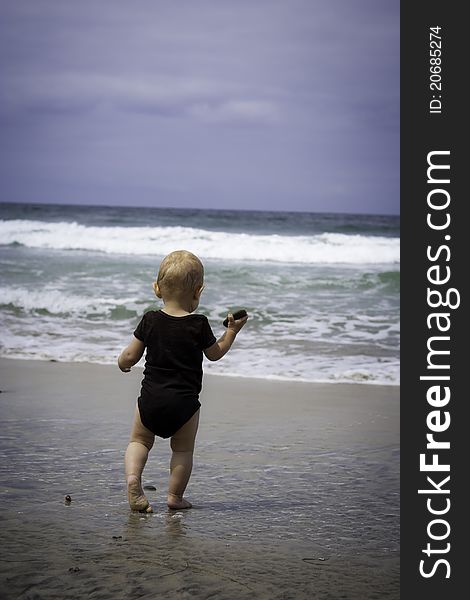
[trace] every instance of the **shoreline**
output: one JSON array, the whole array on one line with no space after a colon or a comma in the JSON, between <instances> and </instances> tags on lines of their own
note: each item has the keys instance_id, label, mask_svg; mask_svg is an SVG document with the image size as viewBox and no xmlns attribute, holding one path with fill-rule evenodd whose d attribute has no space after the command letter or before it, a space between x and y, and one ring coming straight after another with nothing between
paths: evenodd
<instances>
[{"instance_id":1,"label":"shoreline","mask_svg":"<svg viewBox=\"0 0 470 600\"><path fill-rule=\"evenodd\" d=\"M338 380L338 381L326 379L318 380L310 380L299 378L294 379L280 376L265 376L267 377L238 374L226 373L213 373L204 371L204 378L209 377L238 379L236 378L258 381L277 382L290 384L291 383L300 383L310 385L358 385L383 387L400 388L400 382L392 382L365 380ZM0 361L13 361L26 362L30 361L43 364L55 363L73 366L74 365L93 365L114 368L115 363L93 362L85 360L81 361L62 361L55 359L24 357L16 357L0 356ZM135 365L132 369L138 369L143 371L144 365Z\"/></svg>"}]
</instances>

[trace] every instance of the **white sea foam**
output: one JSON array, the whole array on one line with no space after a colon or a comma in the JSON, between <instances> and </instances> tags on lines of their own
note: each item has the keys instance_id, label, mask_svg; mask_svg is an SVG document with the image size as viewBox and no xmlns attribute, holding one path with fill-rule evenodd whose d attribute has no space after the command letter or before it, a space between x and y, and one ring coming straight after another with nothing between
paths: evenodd
<instances>
[{"instance_id":1,"label":"white sea foam","mask_svg":"<svg viewBox=\"0 0 470 600\"><path fill-rule=\"evenodd\" d=\"M239 353L228 360L212 363L206 360L204 365L205 371L211 374L222 376L288 381L336 383L361 383L378 385L399 385L399 362L393 359L378 362L370 357L362 356L349 357L345 356L333 361L321 356L299 356L294 360L276 354L264 352L258 356ZM0 347L0 357L40 360L55 360L61 362L86 362L102 364L115 365L117 356L122 348L125 338L120 341L108 340L106 345L91 347L86 340L66 338L60 339L53 345L44 342L50 342L45 333L37 337L28 337L28 345L24 344L24 336L9 333L3 338ZM142 368L144 364L143 358L134 368Z\"/></svg>"},{"instance_id":2,"label":"white sea foam","mask_svg":"<svg viewBox=\"0 0 470 600\"><path fill-rule=\"evenodd\" d=\"M377 264L400 263L399 238L329 233L308 236L266 235L213 231L188 227L99 227L82 225L75 222L49 222L26 220L2 220L0 224L0 244L7 245L17 243L27 247L60 250L81 250L111 254L163 256L178 248L184 248L205 259L224 260L241 260L312 264Z\"/></svg>"},{"instance_id":3,"label":"white sea foam","mask_svg":"<svg viewBox=\"0 0 470 600\"><path fill-rule=\"evenodd\" d=\"M75 294L68 294L56 289L42 288L32 290L22 287L0 287L0 305L9 305L27 312L46 311L52 314L64 314L89 315L93 314L105 316L113 309L121 306L133 310L140 310L136 304L137 300L130 298L118 298L88 297Z\"/></svg>"},{"instance_id":4,"label":"white sea foam","mask_svg":"<svg viewBox=\"0 0 470 600\"><path fill-rule=\"evenodd\" d=\"M399 363L397 357L390 355L390 342L384 345L385 353L381 353L379 340L388 332L357 332L357 343L344 333L334 335L327 320L321 327L312 329L305 335L295 329L274 335L270 326L258 327L254 321L224 360L217 363L206 362L205 369L210 373L229 376L305 381L339 382L343 381L376 384L399 384ZM7 303L20 310L22 314L6 309L2 317L2 334L0 344L0 355L8 357L115 364L116 357L130 337L139 315L110 323L109 316L115 298L99 298L90 302L90 298L65 294L51 290L29 291L25 289L0 289L0 304ZM211 323L218 334L222 325L212 318Z\"/></svg>"}]
</instances>

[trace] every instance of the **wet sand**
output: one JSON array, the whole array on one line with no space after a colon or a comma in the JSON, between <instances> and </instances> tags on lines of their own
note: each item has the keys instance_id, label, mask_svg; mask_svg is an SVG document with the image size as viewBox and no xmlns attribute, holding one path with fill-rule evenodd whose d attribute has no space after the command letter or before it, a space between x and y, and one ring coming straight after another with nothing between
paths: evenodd
<instances>
[{"instance_id":1,"label":"wet sand","mask_svg":"<svg viewBox=\"0 0 470 600\"><path fill-rule=\"evenodd\" d=\"M144 484L154 489L146 491L156 511L148 516L129 512L123 476L123 459L142 373L138 368L126 376L111 366L0 359L0 492L1 496L0 597L7 599L137 598L220 599L399 599L399 388L390 386L291 383L205 375L194 471L186 494L195 507L188 511L169 511L165 504L169 454L168 440L157 440L144 473ZM70 504L63 502L67 493L73 498Z\"/></svg>"}]
</instances>

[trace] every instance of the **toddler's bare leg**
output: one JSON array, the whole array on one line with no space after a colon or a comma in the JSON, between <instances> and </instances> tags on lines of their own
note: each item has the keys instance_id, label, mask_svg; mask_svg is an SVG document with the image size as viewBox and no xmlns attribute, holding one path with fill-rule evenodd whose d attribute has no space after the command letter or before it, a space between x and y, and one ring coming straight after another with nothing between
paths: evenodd
<instances>
[{"instance_id":1,"label":"toddler's bare leg","mask_svg":"<svg viewBox=\"0 0 470 600\"><path fill-rule=\"evenodd\" d=\"M172 436L170 442L172 453L170 465L170 475L167 504L169 508L180 509L191 508L191 503L183 498L184 492L188 483L191 474L193 462L193 456L195 441L199 420L199 409L189 421Z\"/></svg>"},{"instance_id":2,"label":"toddler's bare leg","mask_svg":"<svg viewBox=\"0 0 470 600\"><path fill-rule=\"evenodd\" d=\"M142 473L148 457L148 454L154 443L154 434L150 431L142 424L139 411L137 406L132 427L130 442L126 451L125 458L125 467L129 504L132 510L144 512L152 512L152 508L149 503L142 489L141 480Z\"/></svg>"}]
</instances>

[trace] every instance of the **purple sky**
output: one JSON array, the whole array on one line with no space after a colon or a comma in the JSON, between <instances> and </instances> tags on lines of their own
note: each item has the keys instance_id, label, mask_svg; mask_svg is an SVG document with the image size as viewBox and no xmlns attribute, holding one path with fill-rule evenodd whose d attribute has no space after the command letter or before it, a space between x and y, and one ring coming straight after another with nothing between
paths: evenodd
<instances>
[{"instance_id":1,"label":"purple sky","mask_svg":"<svg viewBox=\"0 0 470 600\"><path fill-rule=\"evenodd\" d=\"M2 0L0 11L0 124L0 202L44 202L248 209L399 213L399 0L106 0Z\"/></svg>"}]
</instances>

